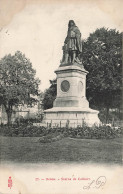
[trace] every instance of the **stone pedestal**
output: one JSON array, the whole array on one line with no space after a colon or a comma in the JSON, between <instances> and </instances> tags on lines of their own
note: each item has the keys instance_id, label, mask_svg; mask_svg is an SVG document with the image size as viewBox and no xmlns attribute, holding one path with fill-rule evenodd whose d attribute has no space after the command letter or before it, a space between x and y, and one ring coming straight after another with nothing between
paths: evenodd
<instances>
[{"instance_id":1,"label":"stone pedestal","mask_svg":"<svg viewBox=\"0 0 123 194\"><path fill-rule=\"evenodd\" d=\"M88 73L84 68L83 66L76 63L74 64L69 64L62 66L59 67L55 72L57 76L57 96L53 104L53 108L45 110L45 116L44 121L47 123L51 123L52 126L56 126L55 125L63 127L67 125L71 127L82 126L84 121L85 122L90 126L94 124L99 124L98 113L98 111L90 109L89 104L86 98L86 74Z\"/></svg>"}]
</instances>

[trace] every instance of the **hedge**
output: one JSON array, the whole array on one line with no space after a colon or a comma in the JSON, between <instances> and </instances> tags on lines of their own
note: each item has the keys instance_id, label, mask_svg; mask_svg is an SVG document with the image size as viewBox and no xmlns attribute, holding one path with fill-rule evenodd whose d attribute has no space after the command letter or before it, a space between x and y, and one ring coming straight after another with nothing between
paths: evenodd
<instances>
[{"instance_id":1,"label":"hedge","mask_svg":"<svg viewBox=\"0 0 123 194\"><path fill-rule=\"evenodd\" d=\"M105 126L96 126L90 127L86 126L74 128L48 128L41 126L37 126L22 124L24 125L16 126L10 126L12 127L5 126L1 126L0 129L0 135L6 136L23 137L41 137L45 139L47 135L47 139L53 139L53 138L58 136L59 138L57 139L60 139L60 137L66 137L77 138L86 139L84 138L93 139L108 139L112 138L121 137L122 135L122 131L121 127L112 127L104 125ZM43 142L43 139L42 140Z\"/></svg>"}]
</instances>

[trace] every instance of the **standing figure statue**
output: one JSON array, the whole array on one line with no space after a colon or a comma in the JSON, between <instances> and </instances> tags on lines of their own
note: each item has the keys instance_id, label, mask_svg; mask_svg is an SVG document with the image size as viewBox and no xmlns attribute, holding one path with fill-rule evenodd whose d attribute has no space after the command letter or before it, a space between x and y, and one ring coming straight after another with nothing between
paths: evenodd
<instances>
[{"instance_id":1,"label":"standing figure statue","mask_svg":"<svg viewBox=\"0 0 123 194\"><path fill-rule=\"evenodd\" d=\"M68 25L68 29L67 36L64 42L63 51L63 55L62 64L72 63L73 64L74 62L81 63L80 59L80 55L82 52L82 44L81 35L80 31L73 20L70 20Z\"/></svg>"}]
</instances>

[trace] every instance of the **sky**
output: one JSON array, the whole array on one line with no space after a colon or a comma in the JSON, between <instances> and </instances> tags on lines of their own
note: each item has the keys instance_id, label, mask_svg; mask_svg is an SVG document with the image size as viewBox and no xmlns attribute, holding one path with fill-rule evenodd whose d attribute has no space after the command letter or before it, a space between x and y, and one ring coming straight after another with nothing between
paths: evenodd
<instances>
[{"instance_id":1,"label":"sky","mask_svg":"<svg viewBox=\"0 0 123 194\"><path fill-rule=\"evenodd\" d=\"M32 63L33 68L36 70L36 75L41 81L40 90L43 91L50 86L49 80L55 79L57 75L53 72L59 67L62 57L62 48L67 32L68 26L68 22L70 19L74 20L76 24L79 28L82 35L82 39L86 39L90 33L94 32L98 28L104 27L113 29L115 28L120 31L122 27L121 22L120 12L121 10L116 11L120 4L116 4L115 5L116 1L111 1L105 4L100 1L100 4L95 1L86 1L79 1L75 3L57 3L45 3L41 2L35 3L28 3L21 9L13 14L10 21L6 20L5 25L1 25L0 30L0 58L4 57L5 55L10 53L13 54L18 50L25 54L26 57L29 58ZM2 17L7 17L8 20L11 9L11 5L7 12L2 15ZM110 2L115 2L113 7L109 6Z\"/></svg>"}]
</instances>

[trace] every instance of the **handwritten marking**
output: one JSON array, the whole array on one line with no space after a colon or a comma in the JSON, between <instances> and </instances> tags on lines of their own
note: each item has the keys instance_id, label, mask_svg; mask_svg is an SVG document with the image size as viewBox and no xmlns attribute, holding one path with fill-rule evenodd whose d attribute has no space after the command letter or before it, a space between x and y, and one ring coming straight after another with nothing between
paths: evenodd
<instances>
[{"instance_id":1,"label":"handwritten marking","mask_svg":"<svg viewBox=\"0 0 123 194\"><path fill-rule=\"evenodd\" d=\"M106 177L104 176L100 176L96 181L96 185L99 185L97 186L99 187L95 186L97 187L95 188L99 188L105 185L106 183Z\"/></svg>"},{"instance_id":2,"label":"handwritten marking","mask_svg":"<svg viewBox=\"0 0 123 194\"><path fill-rule=\"evenodd\" d=\"M88 184L87 186L83 186L83 189L88 189L88 190L92 188L97 188L95 189L104 188L102 187L106 184L106 180L107 181L105 176L101 176L99 177L95 180L93 180L89 183Z\"/></svg>"}]
</instances>

